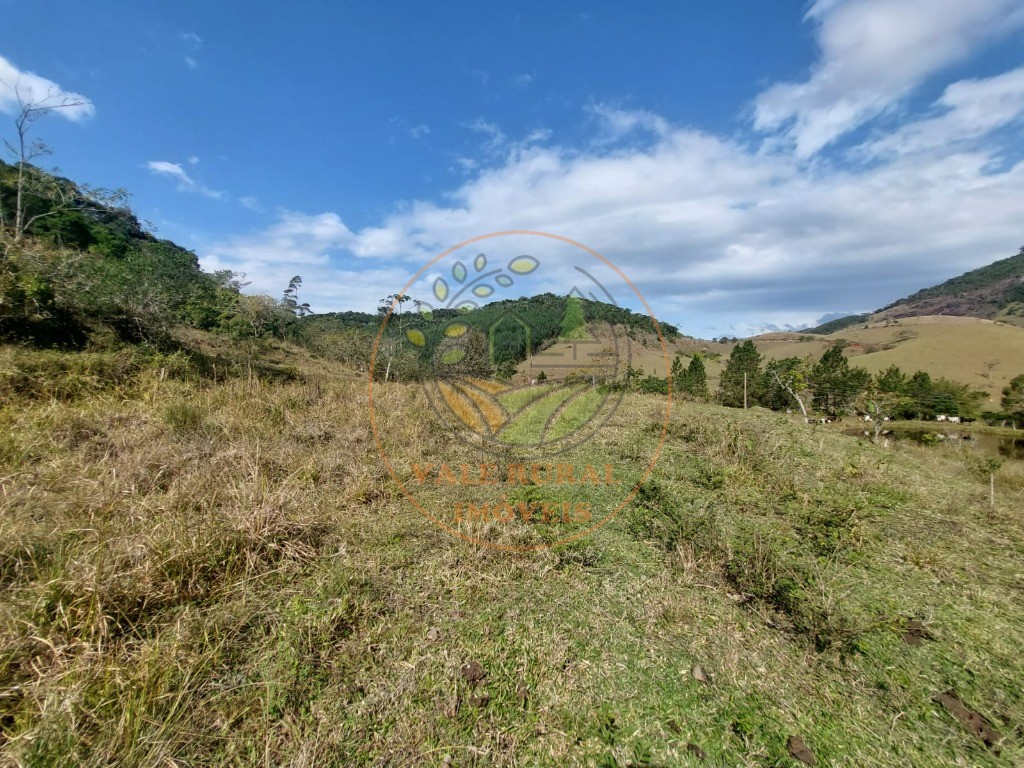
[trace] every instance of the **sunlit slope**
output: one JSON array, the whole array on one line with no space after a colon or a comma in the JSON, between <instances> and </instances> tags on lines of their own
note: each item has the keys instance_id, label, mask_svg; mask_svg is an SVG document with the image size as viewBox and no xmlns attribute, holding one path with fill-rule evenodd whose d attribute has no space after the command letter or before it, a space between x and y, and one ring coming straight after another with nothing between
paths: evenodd
<instances>
[{"instance_id":1,"label":"sunlit slope","mask_svg":"<svg viewBox=\"0 0 1024 768\"><path fill-rule=\"evenodd\" d=\"M754 338L759 350L769 359L792 356L817 358L830 346L842 338L850 342L849 352L856 364L874 373L894 364L907 372L924 370L934 377L941 376L970 385L986 392L997 402L1002 389L1014 376L1024 372L1024 329L983 319L962 317L926 316L902 319L896 324L850 328L822 337L796 333L770 334Z\"/></svg>"}]
</instances>

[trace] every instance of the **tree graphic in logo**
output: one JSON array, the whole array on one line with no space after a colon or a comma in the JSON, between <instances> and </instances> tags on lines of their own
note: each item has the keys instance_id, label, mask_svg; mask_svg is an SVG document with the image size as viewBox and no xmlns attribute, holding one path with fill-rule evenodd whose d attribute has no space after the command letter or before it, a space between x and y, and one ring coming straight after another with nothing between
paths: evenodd
<instances>
[{"instance_id":1,"label":"tree graphic in logo","mask_svg":"<svg viewBox=\"0 0 1024 768\"><path fill-rule=\"evenodd\" d=\"M502 368L497 340L510 333L524 338L527 355L535 351L533 330L528 322L514 312L503 313L484 328L458 316L444 324L443 335L430 351L427 333L415 326L405 331L406 342L429 355L432 374L425 387L434 410L465 440L497 450L557 452L577 443L582 431L619 400L622 394L608 389L607 383L615 377L623 339L596 339L587 332L581 292L568 296L557 339L561 359L551 363L552 370L561 370L562 376L538 376L519 372L505 360L505 380L492 374ZM437 304L417 302L424 321L434 321L436 308L467 313L480 307L479 301L494 296L497 288L509 288L541 267L540 259L524 254L496 266L481 252L467 264L460 260L432 282L432 295ZM547 352L547 359L554 360L554 352Z\"/></svg>"}]
</instances>

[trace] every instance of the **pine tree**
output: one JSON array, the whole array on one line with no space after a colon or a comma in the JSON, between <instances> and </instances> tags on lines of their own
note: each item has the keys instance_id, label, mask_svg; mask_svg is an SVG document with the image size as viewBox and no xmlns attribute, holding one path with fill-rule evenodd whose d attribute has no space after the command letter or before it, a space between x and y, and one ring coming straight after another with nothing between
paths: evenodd
<instances>
[{"instance_id":1,"label":"pine tree","mask_svg":"<svg viewBox=\"0 0 1024 768\"><path fill-rule=\"evenodd\" d=\"M744 407L744 374L746 374L747 401L751 404L757 403L760 378L760 365L762 358L752 340L747 340L734 347L721 377L718 395L720 402L724 405L732 407Z\"/></svg>"},{"instance_id":2,"label":"pine tree","mask_svg":"<svg viewBox=\"0 0 1024 768\"><path fill-rule=\"evenodd\" d=\"M695 354L691 359L684 376L689 394L701 398L705 398L709 395L706 370L702 358L699 354Z\"/></svg>"},{"instance_id":3,"label":"pine tree","mask_svg":"<svg viewBox=\"0 0 1024 768\"><path fill-rule=\"evenodd\" d=\"M683 365L681 356L677 354L674 358L670 370L673 390L676 392L689 392L688 382L686 376L686 369Z\"/></svg>"},{"instance_id":4,"label":"pine tree","mask_svg":"<svg viewBox=\"0 0 1024 768\"><path fill-rule=\"evenodd\" d=\"M871 378L867 371L861 368L851 368L847 359L843 352L844 344L837 343L825 353L812 369L810 377L813 396L813 404L815 408L833 417L839 416L847 411L862 392L867 388Z\"/></svg>"}]
</instances>

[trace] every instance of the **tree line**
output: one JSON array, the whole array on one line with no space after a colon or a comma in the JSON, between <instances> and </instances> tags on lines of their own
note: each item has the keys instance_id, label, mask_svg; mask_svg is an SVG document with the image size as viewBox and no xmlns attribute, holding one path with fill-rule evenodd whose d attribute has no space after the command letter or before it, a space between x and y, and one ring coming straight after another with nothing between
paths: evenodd
<instances>
[{"instance_id":1,"label":"tree line","mask_svg":"<svg viewBox=\"0 0 1024 768\"><path fill-rule=\"evenodd\" d=\"M983 418L987 421L1024 423L1024 375L1016 377L1003 391L1002 411L983 410L987 395L965 384L942 377L933 377L923 370L908 374L894 364L874 376L862 367L851 365L844 352L845 342L837 342L816 361L795 357L765 361L753 341L747 340L733 348L722 374L716 397L721 404L732 407L747 407L757 405L775 410L800 410L807 419L815 412L833 420L852 413L863 413L876 418L931 420L942 414L969 420Z\"/></svg>"}]
</instances>

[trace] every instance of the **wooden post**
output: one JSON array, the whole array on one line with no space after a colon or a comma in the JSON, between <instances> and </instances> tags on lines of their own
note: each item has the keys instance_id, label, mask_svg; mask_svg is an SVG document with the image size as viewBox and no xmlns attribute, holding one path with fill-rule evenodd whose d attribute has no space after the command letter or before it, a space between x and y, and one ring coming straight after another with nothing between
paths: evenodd
<instances>
[{"instance_id":1,"label":"wooden post","mask_svg":"<svg viewBox=\"0 0 1024 768\"><path fill-rule=\"evenodd\" d=\"M744 409L747 409L748 405L747 390L747 374L748 373L744 372Z\"/></svg>"}]
</instances>

